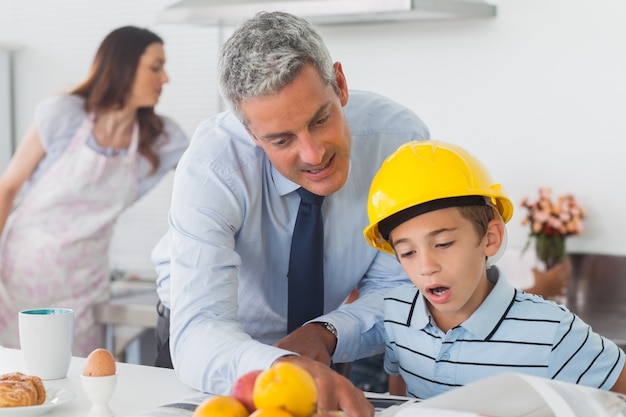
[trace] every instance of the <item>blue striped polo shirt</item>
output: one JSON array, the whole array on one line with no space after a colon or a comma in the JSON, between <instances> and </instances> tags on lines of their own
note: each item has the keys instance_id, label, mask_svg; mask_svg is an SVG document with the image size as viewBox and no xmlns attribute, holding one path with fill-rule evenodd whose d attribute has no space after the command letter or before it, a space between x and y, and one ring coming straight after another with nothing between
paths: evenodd
<instances>
[{"instance_id":1,"label":"blue striped polo shirt","mask_svg":"<svg viewBox=\"0 0 626 417\"><path fill-rule=\"evenodd\" d=\"M505 372L518 372L608 390L615 384L624 365L625 359L624 352L613 342L592 331L591 327L564 307L535 295L516 290L504 278L496 278L494 288L476 311L465 322L445 333L438 328L429 313L423 296L414 285L403 285L390 291L384 300L386 339L385 371L393 375L400 374L407 384L407 395L422 399L428 398L482 378Z\"/></svg>"}]
</instances>

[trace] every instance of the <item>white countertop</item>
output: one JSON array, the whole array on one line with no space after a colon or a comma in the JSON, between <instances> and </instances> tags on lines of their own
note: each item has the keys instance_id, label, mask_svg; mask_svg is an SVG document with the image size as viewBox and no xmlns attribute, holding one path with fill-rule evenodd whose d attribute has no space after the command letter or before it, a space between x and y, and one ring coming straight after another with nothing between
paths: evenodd
<instances>
[{"instance_id":1,"label":"white countertop","mask_svg":"<svg viewBox=\"0 0 626 417\"><path fill-rule=\"evenodd\" d=\"M122 417L149 410L165 404L177 402L200 393L183 384L178 378L173 370L148 366L120 363L116 363L118 378L116 389L109 403L110 408L114 412L116 417ZM60 389L70 390L76 394L75 398L71 401L51 409L45 416L50 417L86 417L91 405L82 390L80 376L83 370L85 358L73 357L71 363L68 377L63 379L44 381L44 386ZM0 347L0 374L8 373L17 371L26 373L22 356L20 350L4 348ZM0 409L0 417L2 416L2 409Z\"/></svg>"}]
</instances>

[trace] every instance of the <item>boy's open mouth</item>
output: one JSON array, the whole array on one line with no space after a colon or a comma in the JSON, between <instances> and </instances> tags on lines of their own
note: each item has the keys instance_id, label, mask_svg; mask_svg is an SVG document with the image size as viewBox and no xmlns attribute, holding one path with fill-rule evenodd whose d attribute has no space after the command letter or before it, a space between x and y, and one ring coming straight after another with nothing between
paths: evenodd
<instances>
[{"instance_id":1,"label":"boy's open mouth","mask_svg":"<svg viewBox=\"0 0 626 417\"><path fill-rule=\"evenodd\" d=\"M440 296L447 292L450 289L447 287L434 287L436 288L431 288L430 291L433 294L437 296Z\"/></svg>"}]
</instances>

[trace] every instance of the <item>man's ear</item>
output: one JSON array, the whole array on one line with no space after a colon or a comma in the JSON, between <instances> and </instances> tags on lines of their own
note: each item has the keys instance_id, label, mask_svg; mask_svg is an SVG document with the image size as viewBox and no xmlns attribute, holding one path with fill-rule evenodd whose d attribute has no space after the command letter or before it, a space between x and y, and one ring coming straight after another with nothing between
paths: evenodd
<instances>
[{"instance_id":1,"label":"man's ear","mask_svg":"<svg viewBox=\"0 0 626 417\"><path fill-rule=\"evenodd\" d=\"M339 96L342 107L347 104L348 100L349 93L347 83L345 76L343 72L342 65L340 62L335 62L334 64L336 83L337 81L337 86L339 90Z\"/></svg>"},{"instance_id":2,"label":"man's ear","mask_svg":"<svg viewBox=\"0 0 626 417\"><path fill-rule=\"evenodd\" d=\"M499 219L494 219L489 222L487 229L486 238L485 255L488 257L494 256L498 251L503 243L504 236L505 230L505 226L503 222Z\"/></svg>"}]
</instances>

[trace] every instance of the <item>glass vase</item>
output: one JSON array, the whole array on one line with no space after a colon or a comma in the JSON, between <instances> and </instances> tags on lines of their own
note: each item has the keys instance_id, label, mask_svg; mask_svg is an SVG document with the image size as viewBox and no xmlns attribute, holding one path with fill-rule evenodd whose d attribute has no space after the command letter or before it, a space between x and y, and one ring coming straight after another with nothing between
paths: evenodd
<instances>
[{"instance_id":1,"label":"glass vase","mask_svg":"<svg viewBox=\"0 0 626 417\"><path fill-rule=\"evenodd\" d=\"M538 259L544 263L546 270L550 269L561 261L565 259L566 254L565 245L565 236L557 235L540 234L535 236L535 249Z\"/></svg>"},{"instance_id":2,"label":"glass vase","mask_svg":"<svg viewBox=\"0 0 626 417\"><path fill-rule=\"evenodd\" d=\"M566 258L565 236L557 235L540 234L535 236L535 247L537 260L541 262L544 271L547 271ZM567 303L567 294L563 294L561 295L555 295L548 298L556 303L566 305Z\"/></svg>"}]
</instances>

